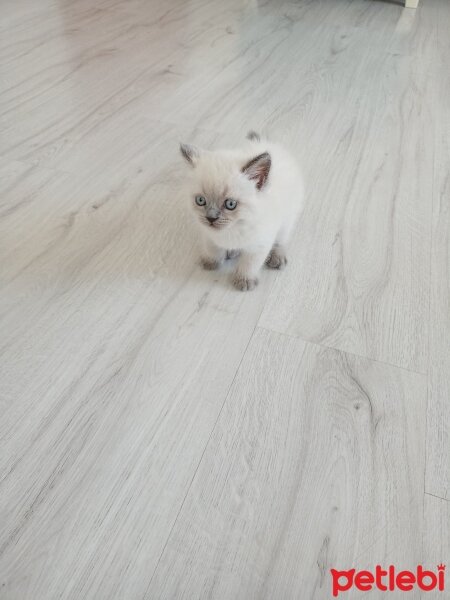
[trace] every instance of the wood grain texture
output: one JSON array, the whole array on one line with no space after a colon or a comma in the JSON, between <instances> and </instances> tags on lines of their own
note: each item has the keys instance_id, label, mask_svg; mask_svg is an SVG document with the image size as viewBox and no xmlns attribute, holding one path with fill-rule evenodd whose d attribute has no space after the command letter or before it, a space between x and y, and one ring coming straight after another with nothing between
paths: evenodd
<instances>
[{"instance_id":1,"label":"wood grain texture","mask_svg":"<svg viewBox=\"0 0 450 600\"><path fill-rule=\"evenodd\" d=\"M432 224L433 230L431 260L430 327L429 358L429 401L428 418L426 491L450 501L450 311L450 174L449 170L450 158L450 106L448 100L450 92L450 75L448 69L441 74L437 66L450 60L450 42L448 34L450 19L445 1L434 6L430 16L437 23L436 48L438 58L432 72L434 84L437 89L435 100L435 112L441 116L435 123L434 135L436 159L434 173L433 218Z\"/></svg>"},{"instance_id":2,"label":"wood grain texture","mask_svg":"<svg viewBox=\"0 0 450 600\"><path fill-rule=\"evenodd\" d=\"M165 144L165 152L158 145L146 171L115 188L99 190L96 179L80 179L77 187L69 175L18 164L8 165L4 179L9 199L3 218L4 228L5 277L2 296L1 375L2 384L1 457L1 575L7 598L105 597L134 597L133 581L138 587L154 569L260 313L268 285L247 296L234 291L221 277L203 273L196 264L193 239L176 204L170 208L173 177L163 158L173 154L172 144Z\"/></svg>"},{"instance_id":3,"label":"wood grain texture","mask_svg":"<svg viewBox=\"0 0 450 600\"><path fill-rule=\"evenodd\" d=\"M216 3L174 1L172 8L160 2L150 2L133 11L126 2L105 1L95 5L85 0L75 3L52 4L39 12L33 11L2 29L1 49L3 90L0 99L0 130L2 134L0 156L51 166L68 147L74 155L81 144L88 146L83 136L94 131L99 125L108 123L109 128L124 108L132 106L135 116L170 116L166 110L168 79L177 87L183 75L173 61L186 55L185 46L195 45L197 37L202 35L209 19L223 19L227 9ZM164 88L158 113L149 100L157 95L160 88ZM121 130L118 122L113 128L124 136L127 132L126 126Z\"/></svg>"},{"instance_id":4,"label":"wood grain texture","mask_svg":"<svg viewBox=\"0 0 450 600\"><path fill-rule=\"evenodd\" d=\"M433 42L428 30L420 25L420 12L416 21L402 20L400 9L397 20L383 37L383 45L374 54L369 43L350 79L342 88L333 80L342 76L340 69L330 76L334 82L330 89L340 91L336 100L332 99L323 109L321 119L311 120L305 141L310 158L306 160L308 200L306 212L292 243L292 251L296 257L288 278L276 280L260 322L262 326L297 335L309 340L425 373L427 362L431 201L433 190L433 133L429 126L433 113L426 87ZM372 2L375 15L382 3ZM343 63L353 49L344 50ZM396 14L390 7L391 19Z\"/></svg>"},{"instance_id":5,"label":"wood grain texture","mask_svg":"<svg viewBox=\"0 0 450 600\"><path fill-rule=\"evenodd\" d=\"M353 357L259 329L252 340L163 554L154 578L144 597L177 599L218 598L225 600L279 598L318 598L328 600L331 596L330 567L344 568L347 564L359 569L379 563L415 564L421 558L425 428L424 424L426 377Z\"/></svg>"},{"instance_id":6,"label":"wood grain texture","mask_svg":"<svg viewBox=\"0 0 450 600\"><path fill-rule=\"evenodd\" d=\"M425 493L424 506L425 521L424 534L424 554L429 565L435 568L434 566L442 563L446 564L448 572L448 558L450 555L450 502ZM446 583L448 587L448 573L446 573ZM439 594L434 596L438 598Z\"/></svg>"},{"instance_id":7,"label":"wood grain texture","mask_svg":"<svg viewBox=\"0 0 450 600\"><path fill-rule=\"evenodd\" d=\"M445 0L426 0L417 11L405 11L400 3L353 0L281 1L155 0L3 0L1 8L0 39L0 600L142 600L146 598L289 598L290 593L328 599L328 567L372 566L374 561L397 560L407 568L437 558L433 543L445 554L446 504L437 511L423 491L426 459L426 491L448 499L450 475L449 237L448 200L448 81L450 4ZM181 208L179 140L211 148L239 143L252 127L292 147L304 168L308 189L307 206L289 250L289 265L283 273L262 272L260 287L249 295L232 290L225 272L205 273L198 266L197 242Z\"/></svg>"}]
</instances>

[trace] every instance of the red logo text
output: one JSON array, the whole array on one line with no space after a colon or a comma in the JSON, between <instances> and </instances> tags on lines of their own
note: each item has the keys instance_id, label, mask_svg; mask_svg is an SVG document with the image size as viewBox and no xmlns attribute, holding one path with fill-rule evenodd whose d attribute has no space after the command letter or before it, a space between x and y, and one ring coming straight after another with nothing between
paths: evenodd
<instances>
[{"instance_id":1,"label":"red logo text","mask_svg":"<svg viewBox=\"0 0 450 600\"><path fill-rule=\"evenodd\" d=\"M332 588L333 596L336 597L342 592L355 588L361 591L370 591L375 588L381 591L392 591L396 590L405 591L410 591L417 587L423 591L430 591L435 590L444 591L445 585L445 565L442 564L437 566L437 571L425 570L422 565L418 565L415 572L406 570L397 572L393 564L385 570L378 564L373 572L367 570L357 571L354 569L339 571L335 569L331 569L332 581Z\"/></svg>"}]
</instances>

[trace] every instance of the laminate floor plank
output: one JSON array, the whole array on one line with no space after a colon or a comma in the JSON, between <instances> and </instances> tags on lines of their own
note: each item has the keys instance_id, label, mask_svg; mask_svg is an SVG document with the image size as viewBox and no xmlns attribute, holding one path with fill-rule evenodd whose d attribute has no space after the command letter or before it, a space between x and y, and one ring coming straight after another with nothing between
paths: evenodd
<instances>
[{"instance_id":1,"label":"laminate floor plank","mask_svg":"<svg viewBox=\"0 0 450 600\"><path fill-rule=\"evenodd\" d=\"M431 272L429 365L427 463L426 491L437 496L450 500L450 177L449 172L450 150L450 108L448 100L450 92L450 75L447 69L441 71L439 66L450 61L450 43L448 32L450 25L450 16L446 2L439 2L434 7L434 18L438 24L436 40L437 58L431 76L438 86L434 109L435 114L440 116L434 121L435 160L432 228L433 234L430 268Z\"/></svg>"}]
</instances>

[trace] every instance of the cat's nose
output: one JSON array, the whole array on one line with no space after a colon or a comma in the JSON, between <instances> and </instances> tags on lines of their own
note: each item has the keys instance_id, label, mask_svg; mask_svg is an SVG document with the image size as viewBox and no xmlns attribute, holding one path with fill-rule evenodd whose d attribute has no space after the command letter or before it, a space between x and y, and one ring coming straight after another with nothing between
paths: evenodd
<instances>
[{"instance_id":1,"label":"cat's nose","mask_svg":"<svg viewBox=\"0 0 450 600\"><path fill-rule=\"evenodd\" d=\"M220 211L217 208L213 207L209 207L206 212L206 217L210 224L213 224L218 219L220 215Z\"/></svg>"}]
</instances>

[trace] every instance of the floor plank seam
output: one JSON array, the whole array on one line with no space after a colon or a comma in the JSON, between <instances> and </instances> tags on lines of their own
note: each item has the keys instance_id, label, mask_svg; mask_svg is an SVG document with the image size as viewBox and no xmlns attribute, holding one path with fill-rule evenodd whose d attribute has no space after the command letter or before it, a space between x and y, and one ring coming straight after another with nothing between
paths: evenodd
<instances>
[{"instance_id":1,"label":"floor plank seam","mask_svg":"<svg viewBox=\"0 0 450 600\"><path fill-rule=\"evenodd\" d=\"M332 350L358 358L374 362L383 365L399 369L414 374L424 376L426 377L429 373L420 371L413 370L402 366L359 354L346 350L320 343L319 342L310 340L301 336L281 331L275 328L270 328L266 326L258 325L259 328L288 337L301 340L306 343L314 345L325 349Z\"/></svg>"},{"instance_id":2,"label":"floor plank seam","mask_svg":"<svg viewBox=\"0 0 450 600\"><path fill-rule=\"evenodd\" d=\"M429 496L446 502L450 503L450 498L446 498L432 493L428 492L425 491L425 496Z\"/></svg>"}]
</instances>

